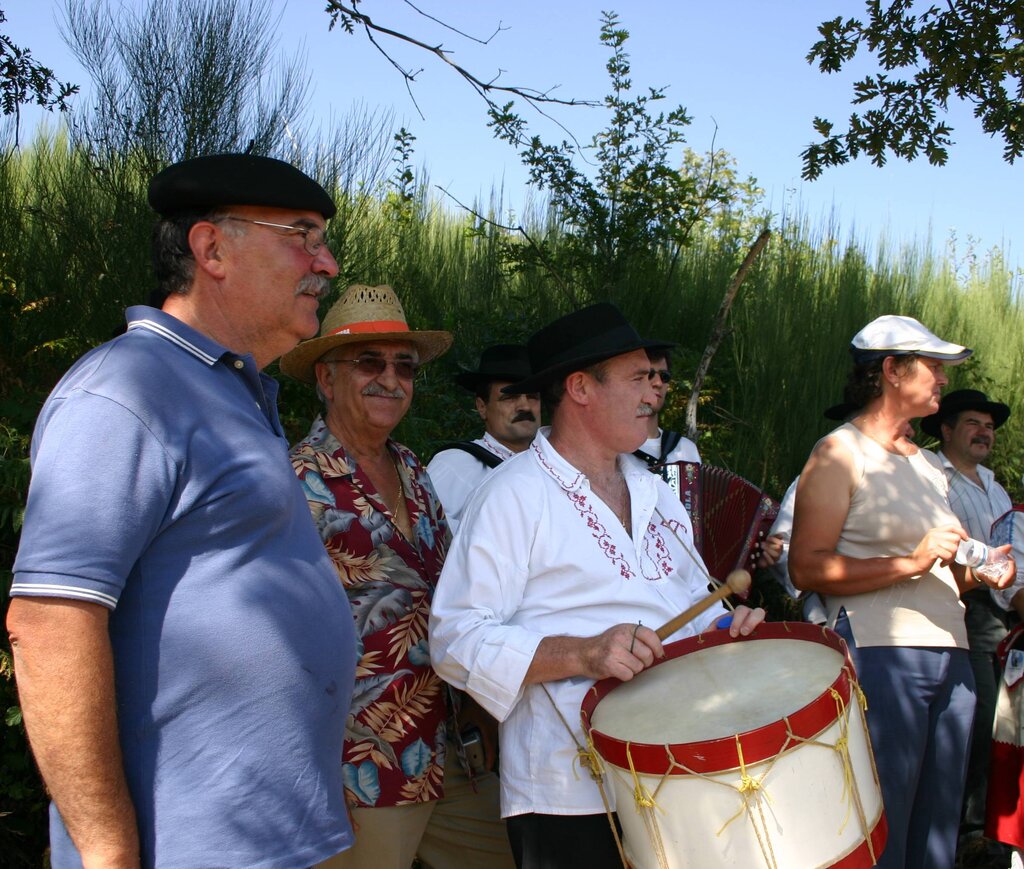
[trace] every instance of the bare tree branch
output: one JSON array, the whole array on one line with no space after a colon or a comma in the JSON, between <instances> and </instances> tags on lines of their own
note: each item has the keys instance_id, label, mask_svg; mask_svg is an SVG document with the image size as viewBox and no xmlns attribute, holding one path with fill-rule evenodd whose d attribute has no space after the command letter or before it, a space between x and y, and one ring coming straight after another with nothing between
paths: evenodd
<instances>
[{"instance_id":1,"label":"bare tree branch","mask_svg":"<svg viewBox=\"0 0 1024 869\"><path fill-rule=\"evenodd\" d=\"M750 268L767 243L771 234L770 230L764 229L752 245L729 285L714 321L711 335L695 374L686 414L687 437L695 441L697 437L697 426L696 421L698 401L702 386L713 357L726 334L726 322L737 293Z\"/></svg>"},{"instance_id":2,"label":"bare tree branch","mask_svg":"<svg viewBox=\"0 0 1024 869\"><path fill-rule=\"evenodd\" d=\"M405 4L423 17L464 38L482 45L487 45L499 33L510 28L502 26L500 21L494 32L486 39L482 39L473 36L452 26L443 20L429 14L422 10L409 0L404 0Z\"/></svg>"},{"instance_id":3,"label":"bare tree branch","mask_svg":"<svg viewBox=\"0 0 1024 869\"><path fill-rule=\"evenodd\" d=\"M452 52L444 48L442 44L432 45L407 34L376 23L366 14L357 10L360 0L352 0L351 5L347 5L339 0L328 0L325 9L330 15L332 28L340 21L346 32L352 32L354 24L362 26L373 44L403 76L408 88L422 69L414 72L400 65L373 37L378 34L410 44L430 53L448 65L469 84L490 107L497 108L495 101L496 95L502 94L523 99L536 109L543 104L552 104L566 106L596 106L601 104L596 101L566 99L552 95L553 88L543 91L531 87L502 85L496 83L502 71L489 81L484 81L451 58ZM443 23L438 22L453 32L463 35L460 31ZM430 18L413 5L407 1L408 5L425 17ZM487 41L467 37L485 45ZM499 26L495 33L504 29Z\"/></svg>"}]
</instances>

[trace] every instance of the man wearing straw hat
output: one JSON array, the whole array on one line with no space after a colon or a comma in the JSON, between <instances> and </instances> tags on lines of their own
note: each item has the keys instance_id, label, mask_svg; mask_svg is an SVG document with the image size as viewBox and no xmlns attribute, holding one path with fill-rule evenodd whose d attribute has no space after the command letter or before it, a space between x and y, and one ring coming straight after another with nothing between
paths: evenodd
<instances>
[{"instance_id":1,"label":"man wearing straw hat","mask_svg":"<svg viewBox=\"0 0 1024 869\"><path fill-rule=\"evenodd\" d=\"M430 605L450 538L442 507L423 467L412 452L390 438L411 405L416 370L450 348L450 332L410 330L398 298L390 287L353 285L327 313L319 337L301 343L281 360L281 371L316 388L325 405L308 434L290 452L317 529L352 605L358 644L357 679L350 717L345 727L344 780L356 831L355 847L320 865L374 869L408 869L415 857L431 868L511 866L511 857L498 814L496 778L484 771L474 783L460 775L459 748L445 685L431 668L427 644L427 623Z\"/></svg>"},{"instance_id":2,"label":"man wearing straw hat","mask_svg":"<svg viewBox=\"0 0 1024 869\"><path fill-rule=\"evenodd\" d=\"M306 867L351 843L341 776L341 729L347 716L354 671L351 613L313 526L286 455L287 444L276 410L277 384L260 370L317 329L317 304L338 268L323 235L336 206L320 185L287 163L254 155L228 154L195 158L170 166L152 179L148 200L160 216L152 241L160 307L130 307L126 333L88 353L64 376L42 409L32 443L33 473L8 615L24 721L50 797L52 866L193 866Z\"/></svg>"},{"instance_id":3,"label":"man wearing straw hat","mask_svg":"<svg viewBox=\"0 0 1024 869\"><path fill-rule=\"evenodd\" d=\"M481 355L478 369L461 371L455 379L459 385L475 394L475 408L485 426L484 436L474 441L453 443L441 448L428 465L427 470L442 502L453 536L457 529L464 507L491 470L507 459L529 447L536 433L540 420L540 402L538 393L503 392L503 388L530 375L526 346L510 344L500 344L485 348Z\"/></svg>"},{"instance_id":4,"label":"man wearing straw hat","mask_svg":"<svg viewBox=\"0 0 1024 869\"><path fill-rule=\"evenodd\" d=\"M446 561L431 613L430 649L435 668L449 682L464 689L500 721L502 811L519 867L618 867L621 861L600 788L577 764L577 748L586 742L580 728L580 703L593 680L611 676L629 680L664 654L654 629L705 596L708 577L692 543L692 527L680 500L633 452L644 441L656 398L646 349L665 344L641 339L615 306L601 302L561 318L534 334L527 343L533 375L507 389L518 392L540 391L551 416L551 427L540 430L530 448L491 473L467 508L464 521ZM724 625L725 610L718 604L683 628L680 637ZM763 611L739 607L728 630L734 635L748 634L763 618Z\"/></svg>"}]
</instances>

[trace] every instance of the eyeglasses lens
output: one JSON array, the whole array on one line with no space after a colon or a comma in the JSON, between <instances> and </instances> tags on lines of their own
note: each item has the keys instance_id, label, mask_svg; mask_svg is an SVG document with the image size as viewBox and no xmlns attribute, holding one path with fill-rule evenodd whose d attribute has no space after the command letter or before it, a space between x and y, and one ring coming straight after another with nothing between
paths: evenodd
<instances>
[{"instance_id":1,"label":"eyeglasses lens","mask_svg":"<svg viewBox=\"0 0 1024 869\"><path fill-rule=\"evenodd\" d=\"M384 373L388 365L392 364L399 379L409 381L413 380L420 367L418 363L407 360L397 360L393 361L378 357L361 357L354 361L355 367L358 372L366 376L378 377Z\"/></svg>"},{"instance_id":2,"label":"eyeglasses lens","mask_svg":"<svg viewBox=\"0 0 1024 869\"><path fill-rule=\"evenodd\" d=\"M304 234L304 248L311 256L316 256L325 245L325 235L323 231L317 227L306 228Z\"/></svg>"},{"instance_id":3,"label":"eyeglasses lens","mask_svg":"<svg viewBox=\"0 0 1024 869\"><path fill-rule=\"evenodd\" d=\"M668 384L671 382L672 378L671 372L666 369L652 369L649 370L648 376L651 381L656 377L659 377L664 384Z\"/></svg>"}]
</instances>

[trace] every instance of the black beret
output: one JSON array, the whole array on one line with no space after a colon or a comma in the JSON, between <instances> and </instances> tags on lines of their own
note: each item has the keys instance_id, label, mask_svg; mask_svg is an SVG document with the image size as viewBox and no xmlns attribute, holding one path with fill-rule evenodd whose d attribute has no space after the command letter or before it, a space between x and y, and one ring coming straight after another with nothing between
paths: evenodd
<instances>
[{"instance_id":1,"label":"black beret","mask_svg":"<svg viewBox=\"0 0 1024 869\"><path fill-rule=\"evenodd\" d=\"M155 175L149 184L148 203L163 217L185 212L203 212L228 205L252 205L318 212L326 219L333 217L337 209L333 199L318 183L290 164L276 159L263 156L230 153L197 157L173 164Z\"/></svg>"}]
</instances>

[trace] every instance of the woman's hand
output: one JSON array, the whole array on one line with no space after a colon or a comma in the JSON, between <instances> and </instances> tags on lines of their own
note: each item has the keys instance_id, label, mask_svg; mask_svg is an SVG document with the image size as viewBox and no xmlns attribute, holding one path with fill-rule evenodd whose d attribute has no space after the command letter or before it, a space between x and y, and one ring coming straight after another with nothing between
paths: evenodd
<instances>
[{"instance_id":1,"label":"woman's hand","mask_svg":"<svg viewBox=\"0 0 1024 869\"><path fill-rule=\"evenodd\" d=\"M912 563L916 567L915 574L925 573L938 561L945 565L952 562L961 541L967 539L967 535L963 528L958 525L948 525L930 529L921 540L909 557Z\"/></svg>"}]
</instances>

